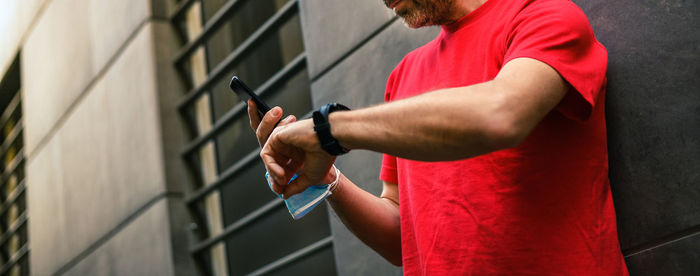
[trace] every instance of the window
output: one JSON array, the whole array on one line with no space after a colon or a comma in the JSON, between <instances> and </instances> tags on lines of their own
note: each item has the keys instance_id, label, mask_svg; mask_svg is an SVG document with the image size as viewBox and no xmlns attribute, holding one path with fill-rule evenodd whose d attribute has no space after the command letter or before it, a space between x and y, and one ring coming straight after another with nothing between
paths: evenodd
<instances>
[{"instance_id":1,"label":"window","mask_svg":"<svg viewBox=\"0 0 700 276\"><path fill-rule=\"evenodd\" d=\"M298 0L182 0L171 19L185 44L175 60L175 65L190 90L182 98L179 109L189 128L192 140L183 150L182 154L192 173L195 185L186 200L197 226L193 233L197 241L191 251L202 274L231 275L275 275L298 274L311 271L324 275L336 273L328 214L324 204L299 221L293 221L282 201L270 191L264 178L264 167L258 156L260 148L248 124L246 107L228 87L231 76L238 75L268 103L283 106L286 114L294 114L299 118L309 116L311 109L310 87L299 17Z\"/></svg>"},{"instance_id":2,"label":"window","mask_svg":"<svg viewBox=\"0 0 700 276\"><path fill-rule=\"evenodd\" d=\"M20 77L19 58L16 58L5 75L0 81L0 156L2 160L0 164L0 275L29 275L28 225L27 220L24 173L23 130L20 85Z\"/></svg>"}]
</instances>

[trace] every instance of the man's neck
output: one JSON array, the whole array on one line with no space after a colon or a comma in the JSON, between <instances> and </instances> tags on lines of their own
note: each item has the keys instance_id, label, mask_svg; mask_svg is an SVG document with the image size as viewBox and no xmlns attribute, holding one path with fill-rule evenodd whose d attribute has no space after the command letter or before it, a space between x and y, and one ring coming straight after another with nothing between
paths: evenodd
<instances>
[{"instance_id":1,"label":"man's neck","mask_svg":"<svg viewBox=\"0 0 700 276\"><path fill-rule=\"evenodd\" d=\"M455 7L452 9L453 11L450 16L450 23L453 23L468 14L480 7L484 3L489 0L456 0L455 3Z\"/></svg>"}]
</instances>

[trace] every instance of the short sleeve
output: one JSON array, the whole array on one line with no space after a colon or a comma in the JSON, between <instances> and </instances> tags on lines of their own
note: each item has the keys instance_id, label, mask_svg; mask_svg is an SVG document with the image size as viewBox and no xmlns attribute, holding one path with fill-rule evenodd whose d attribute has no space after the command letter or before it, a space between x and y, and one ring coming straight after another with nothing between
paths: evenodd
<instances>
[{"instance_id":1,"label":"short sleeve","mask_svg":"<svg viewBox=\"0 0 700 276\"><path fill-rule=\"evenodd\" d=\"M523 9L515 18L508 37L506 53L504 59L504 64L514 59L523 57L535 59L545 63L555 69L570 86L570 90L565 97L555 109L570 118L581 121L587 120L602 94L604 94L605 76L607 65L607 51L596 39L587 18L579 8L569 1L554 1L534 1Z\"/></svg>"},{"instance_id":2,"label":"short sleeve","mask_svg":"<svg viewBox=\"0 0 700 276\"><path fill-rule=\"evenodd\" d=\"M387 154L383 154L383 159L379 178L383 181L390 183L398 184L397 165L396 161L396 157Z\"/></svg>"},{"instance_id":3,"label":"short sleeve","mask_svg":"<svg viewBox=\"0 0 700 276\"><path fill-rule=\"evenodd\" d=\"M383 158L379 178L383 181L398 184L397 166L396 157L387 154L383 154ZM396 88L396 80L401 73L405 58L394 68L387 81L385 91L385 102L389 102L393 100L393 92Z\"/></svg>"}]
</instances>

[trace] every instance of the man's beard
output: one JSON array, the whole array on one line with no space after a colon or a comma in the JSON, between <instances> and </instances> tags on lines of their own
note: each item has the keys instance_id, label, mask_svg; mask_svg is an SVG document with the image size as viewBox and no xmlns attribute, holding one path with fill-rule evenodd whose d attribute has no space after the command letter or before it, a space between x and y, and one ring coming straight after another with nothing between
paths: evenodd
<instances>
[{"instance_id":1,"label":"man's beard","mask_svg":"<svg viewBox=\"0 0 700 276\"><path fill-rule=\"evenodd\" d=\"M433 25L441 25L448 24L452 22L449 16L450 8L454 6L455 0L402 0L405 7L400 10L394 9L394 12L403 19L405 24L412 28L416 28ZM386 6L389 7L395 0L383 0Z\"/></svg>"}]
</instances>

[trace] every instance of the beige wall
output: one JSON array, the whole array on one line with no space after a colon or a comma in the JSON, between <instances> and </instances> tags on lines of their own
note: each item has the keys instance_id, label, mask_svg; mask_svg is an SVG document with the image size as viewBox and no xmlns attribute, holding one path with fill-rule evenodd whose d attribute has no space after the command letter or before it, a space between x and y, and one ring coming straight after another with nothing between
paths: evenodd
<instances>
[{"instance_id":1,"label":"beige wall","mask_svg":"<svg viewBox=\"0 0 700 276\"><path fill-rule=\"evenodd\" d=\"M38 17L38 15L43 8L46 0L5 0L0 3L0 76L4 76L16 54L20 46L25 39L28 31Z\"/></svg>"},{"instance_id":2,"label":"beige wall","mask_svg":"<svg viewBox=\"0 0 700 276\"><path fill-rule=\"evenodd\" d=\"M163 275L192 272L186 250L185 213L182 195L186 179L177 153L183 138L179 117L174 106L184 92L174 73L171 58L179 47L167 18L172 4L165 0L31 0L8 0L0 2L0 71L3 75L20 48L25 144L29 225L30 261L32 273L38 275L61 273L80 275L94 275L106 272L135 275Z\"/></svg>"}]
</instances>

